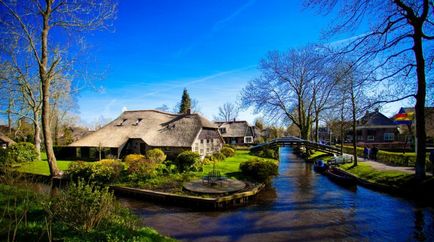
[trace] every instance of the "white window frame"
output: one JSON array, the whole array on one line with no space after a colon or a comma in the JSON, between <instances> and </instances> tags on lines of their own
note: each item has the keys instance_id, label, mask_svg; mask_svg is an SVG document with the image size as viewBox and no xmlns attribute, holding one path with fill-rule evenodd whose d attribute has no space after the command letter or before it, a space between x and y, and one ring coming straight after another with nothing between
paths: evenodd
<instances>
[{"instance_id":1,"label":"white window frame","mask_svg":"<svg viewBox=\"0 0 434 242\"><path fill-rule=\"evenodd\" d=\"M253 136L245 136L244 139L244 143L253 143ZM247 142L247 139L250 139L250 142Z\"/></svg>"},{"instance_id":2,"label":"white window frame","mask_svg":"<svg viewBox=\"0 0 434 242\"><path fill-rule=\"evenodd\" d=\"M371 135L368 135L367 137L367 141L375 141L375 136Z\"/></svg>"}]
</instances>

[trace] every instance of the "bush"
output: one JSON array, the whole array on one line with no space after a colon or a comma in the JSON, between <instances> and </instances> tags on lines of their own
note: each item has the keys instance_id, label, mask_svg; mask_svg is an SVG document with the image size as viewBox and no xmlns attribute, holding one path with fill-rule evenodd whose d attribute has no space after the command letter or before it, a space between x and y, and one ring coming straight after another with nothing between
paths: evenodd
<instances>
[{"instance_id":1,"label":"bush","mask_svg":"<svg viewBox=\"0 0 434 242\"><path fill-rule=\"evenodd\" d=\"M273 149L259 149L261 150L251 151L252 155L258 156L264 158L277 159L277 152Z\"/></svg>"},{"instance_id":2,"label":"bush","mask_svg":"<svg viewBox=\"0 0 434 242\"><path fill-rule=\"evenodd\" d=\"M7 161L14 163L14 162L21 163L27 162L31 162L35 161L39 159L37 151L35 147L32 143L26 142L22 142L11 145L7 149Z\"/></svg>"},{"instance_id":3,"label":"bush","mask_svg":"<svg viewBox=\"0 0 434 242\"><path fill-rule=\"evenodd\" d=\"M150 160L145 159L141 159L141 160L131 163L128 168L128 172L130 175L130 179L134 180L145 179L154 177L158 174L157 167L158 169L160 164L159 164Z\"/></svg>"},{"instance_id":4,"label":"bush","mask_svg":"<svg viewBox=\"0 0 434 242\"><path fill-rule=\"evenodd\" d=\"M112 183L115 179L119 178L120 174L123 169L123 165L119 161L111 160L104 160L103 164L99 162L93 163L86 163L81 161L73 162L70 164L66 174L68 175L71 180L76 181L83 179L88 182L93 182L100 185L105 184Z\"/></svg>"},{"instance_id":5,"label":"bush","mask_svg":"<svg viewBox=\"0 0 434 242\"><path fill-rule=\"evenodd\" d=\"M253 159L240 163L240 169L244 175L245 175L257 181L262 182L266 181L272 176L274 176L278 174L278 166L274 162L262 159L254 158Z\"/></svg>"},{"instance_id":6,"label":"bush","mask_svg":"<svg viewBox=\"0 0 434 242\"><path fill-rule=\"evenodd\" d=\"M235 155L235 150L229 147L224 147L219 151L222 153L227 157L231 157Z\"/></svg>"},{"instance_id":7,"label":"bush","mask_svg":"<svg viewBox=\"0 0 434 242\"><path fill-rule=\"evenodd\" d=\"M212 156L212 159L216 161L224 161L222 160L226 159L226 157L223 153L219 152L215 152Z\"/></svg>"},{"instance_id":8,"label":"bush","mask_svg":"<svg viewBox=\"0 0 434 242\"><path fill-rule=\"evenodd\" d=\"M166 160L166 156L167 157L163 151L160 149L157 148L153 149L146 151L146 157L153 162L157 163L161 163Z\"/></svg>"},{"instance_id":9,"label":"bush","mask_svg":"<svg viewBox=\"0 0 434 242\"><path fill-rule=\"evenodd\" d=\"M115 199L112 193L108 191L108 187L101 188L92 184L87 184L81 179L76 183L71 183L68 189L62 191L51 203L51 205L47 212L52 213L52 217L67 227L78 232L88 232L99 225L104 219L108 219L115 211Z\"/></svg>"},{"instance_id":10,"label":"bush","mask_svg":"<svg viewBox=\"0 0 434 242\"><path fill-rule=\"evenodd\" d=\"M180 172L183 172L188 171L192 168L194 164L200 161L200 155L197 153L190 151L185 151L181 153L180 153L175 160L175 164Z\"/></svg>"},{"instance_id":11,"label":"bush","mask_svg":"<svg viewBox=\"0 0 434 242\"><path fill-rule=\"evenodd\" d=\"M141 160L145 158L146 157L140 154L130 154L126 156L125 156L123 160L125 163L129 165L130 164L137 161Z\"/></svg>"}]
</instances>

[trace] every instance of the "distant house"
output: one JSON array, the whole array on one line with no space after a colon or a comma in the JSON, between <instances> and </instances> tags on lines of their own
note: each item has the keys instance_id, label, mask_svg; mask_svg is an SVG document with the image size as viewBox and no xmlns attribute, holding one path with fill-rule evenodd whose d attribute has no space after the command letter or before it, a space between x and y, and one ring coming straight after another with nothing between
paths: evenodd
<instances>
[{"instance_id":1,"label":"distant house","mask_svg":"<svg viewBox=\"0 0 434 242\"><path fill-rule=\"evenodd\" d=\"M426 131L427 141L430 145L434 145L434 107L426 107L425 110L425 129ZM413 107L401 107L398 113L412 114L410 115L415 118L415 108ZM412 135L409 131L408 129L408 125L399 125L399 129L401 133L408 135L409 135L410 138ZM411 127L413 135L416 134L415 133L416 123L413 119L413 122L411 122Z\"/></svg>"},{"instance_id":2,"label":"distant house","mask_svg":"<svg viewBox=\"0 0 434 242\"><path fill-rule=\"evenodd\" d=\"M118 157L122 157L130 153L143 154L148 150L154 148L160 148L170 157L174 158L178 154L184 151L188 150L196 152L203 156L220 150L223 144L223 140L218 131L218 126L198 114L193 113L181 114L175 114L152 110L138 110L136 111L125 111L117 118L100 129L70 144L69 147L76 148L76 154L78 158L85 159L96 159L100 148L104 150L104 156L110 155Z\"/></svg>"},{"instance_id":3,"label":"distant house","mask_svg":"<svg viewBox=\"0 0 434 242\"><path fill-rule=\"evenodd\" d=\"M221 122L216 122L220 134L223 138L226 144L239 145L246 145L254 143L255 138L256 136L255 127L248 124L247 121L239 121L233 120L235 121Z\"/></svg>"},{"instance_id":4,"label":"distant house","mask_svg":"<svg viewBox=\"0 0 434 242\"><path fill-rule=\"evenodd\" d=\"M0 148L6 149L8 147L13 144L15 144L15 141L14 141L2 133L0 131Z\"/></svg>"},{"instance_id":5,"label":"distant house","mask_svg":"<svg viewBox=\"0 0 434 242\"><path fill-rule=\"evenodd\" d=\"M357 135L357 143L375 144L388 143L392 142L397 141L398 131L398 125L395 124L393 120L380 113L378 109L373 112L367 112L362 118L357 121L357 125L356 129ZM352 134L350 130L347 134L347 140L352 141Z\"/></svg>"}]
</instances>

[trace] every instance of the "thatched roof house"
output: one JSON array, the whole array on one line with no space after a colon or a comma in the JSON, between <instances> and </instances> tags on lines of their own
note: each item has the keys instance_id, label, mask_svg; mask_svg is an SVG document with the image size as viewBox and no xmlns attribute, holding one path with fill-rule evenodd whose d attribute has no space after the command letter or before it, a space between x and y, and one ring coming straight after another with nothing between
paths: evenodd
<instances>
[{"instance_id":1,"label":"thatched roof house","mask_svg":"<svg viewBox=\"0 0 434 242\"><path fill-rule=\"evenodd\" d=\"M77 155L85 158L95 156L87 151L88 148L105 148L106 152L119 157L129 153L143 153L147 150L153 148L160 148L169 155L175 155L185 150L192 150L204 155L220 150L223 141L218 132L216 125L200 115L195 113L179 114L168 113L155 110L138 110L136 111L125 111L117 118L100 129L70 144L69 147L74 147L81 148Z\"/></svg>"},{"instance_id":2,"label":"thatched roof house","mask_svg":"<svg viewBox=\"0 0 434 242\"><path fill-rule=\"evenodd\" d=\"M219 128L219 131L221 135L227 144L244 145L253 143L256 136L255 127L251 126L246 122L248 121L239 121L233 120L235 121L223 122L216 122Z\"/></svg>"},{"instance_id":3,"label":"thatched roof house","mask_svg":"<svg viewBox=\"0 0 434 242\"><path fill-rule=\"evenodd\" d=\"M4 148L4 149L13 144L15 144L15 141L14 141L2 133L0 131L0 148Z\"/></svg>"}]
</instances>

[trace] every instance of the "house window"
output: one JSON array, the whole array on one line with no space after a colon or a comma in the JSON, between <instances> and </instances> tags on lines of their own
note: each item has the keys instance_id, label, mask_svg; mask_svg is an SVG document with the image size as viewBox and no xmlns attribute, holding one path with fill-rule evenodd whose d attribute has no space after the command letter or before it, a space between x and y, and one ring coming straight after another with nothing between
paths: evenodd
<instances>
[{"instance_id":1,"label":"house window","mask_svg":"<svg viewBox=\"0 0 434 242\"><path fill-rule=\"evenodd\" d=\"M251 136L248 136L244 137L244 143L253 143L253 137Z\"/></svg>"},{"instance_id":2,"label":"house window","mask_svg":"<svg viewBox=\"0 0 434 242\"><path fill-rule=\"evenodd\" d=\"M209 148L206 149L208 154L210 152L210 148Z\"/></svg>"},{"instance_id":3,"label":"house window","mask_svg":"<svg viewBox=\"0 0 434 242\"><path fill-rule=\"evenodd\" d=\"M204 149L200 149L200 154L203 155L204 151Z\"/></svg>"},{"instance_id":4,"label":"house window","mask_svg":"<svg viewBox=\"0 0 434 242\"><path fill-rule=\"evenodd\" d=\"M367 137L367 141L374 141L375 140L375 136L371 135L370 135L368 136Z\"/></svg>"},{"instance_id":5,"label":"house window","mask_svg":"<svg viewBox=\"0 0 434 242\"><path fill-rule=\"evenodd\" d=\"M393 141L394 139L394 133L384 133L384 141Z\"/></svg>"},{"instance_id":6,"label":"house window","mask_svg":"<svg viewBox=\"0 0 434 242\"><path fill-rule=\"evenodd\" d=\"M122 126L126 123L127 119L123 119L122 122L119 123L118 126Z\"/></svg>"},{"instance_id":7,"label":"house window","mask_svg":"<svg viewBox=\"0 0 434 242\"><path fill-rule=\"evenodd\" d=\"M204 142L203 138L202 140L201 138L200 143L203 144Z\"/></svg>"},{"instance_id":8,"label":"house window","mask_svg":"<svg viewBox=\"0 0 434 242\"><path fill-rule=\"evenodd\" d=\"M363 136L357 136L357 140L360 141L364 140L363 139Z\"/></svg>"},{"instance_id":9,"label":"house window","mask_svg":"<svg viewBox=\"0 0 434 242\"><path fill-rule=\"evenodd\" d=\"M222 134L226 133L226 128L219 128L220 133Z\"/></svg>"},{"instance_id":10,"label":"house window","mask_svg":"<svg viewBox=\"0 0 434 242\"><path fill-rule=\"evenodd\" d=\"M136 126L143 120L140 118L138 119L137 119L135 123L132 125Z\"/></svg>"},{"instance_id":11,"label":"house window","mask_svg":"<svg viewBox=\"0 0 434 242\"><path fill-rule=\"evenodd\" d=\"M207 143L210 143L210 139L207 139Z\"/></svg>"}]
</instances>

